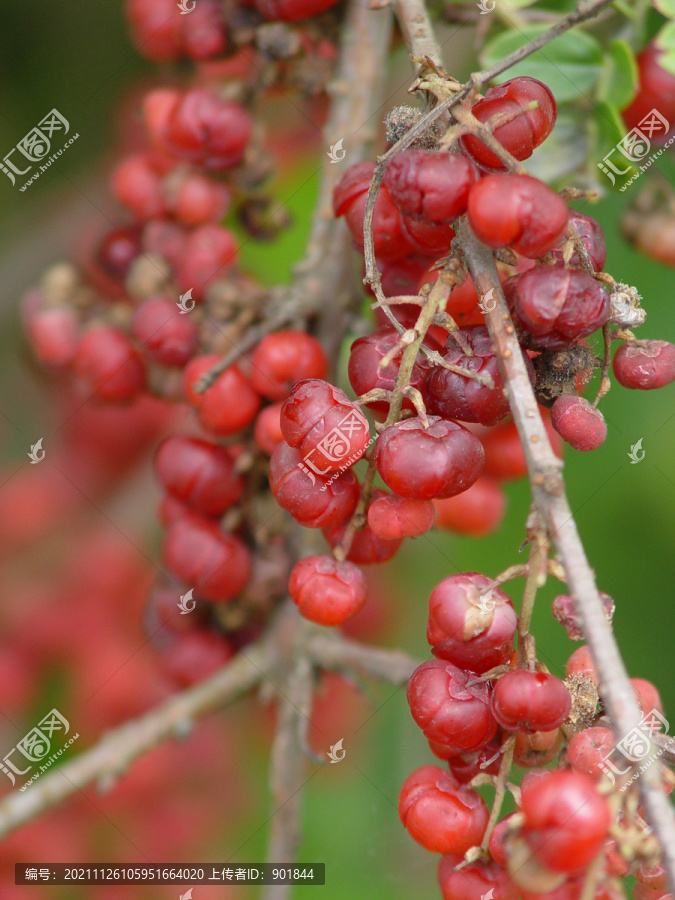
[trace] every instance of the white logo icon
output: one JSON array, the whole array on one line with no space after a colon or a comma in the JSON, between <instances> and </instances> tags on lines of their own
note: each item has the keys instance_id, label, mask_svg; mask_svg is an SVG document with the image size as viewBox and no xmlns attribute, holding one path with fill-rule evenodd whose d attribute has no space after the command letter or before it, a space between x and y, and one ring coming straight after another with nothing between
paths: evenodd
<instances>
[{"instance_id":1,"label":"white logo icon","mask_svg":"<svg viewBox=\"0 0 675 900\"><path fill-rule=\"evenodd\" d=\"M481 900L492 900L494 892L494 888L491 888L486 894L482 895L481 896Z\"/></svg>"},{"instance_id":2,"label":"white logo icon","mask_svg":"<svg viewBox=\"0 0 675 900\"><path fill-rule=\"evenodd\" d=\"M187 892L179 897L179 900L192 900L192 888L189 888ZM182 1L185 2L185 0ZM188 12L190 11L189 9Z\"/></svg>"},{"instance_id":3,"label":"white logo icon","mask_svg":"<svg viewBox=\"0 0 675 900\"><path fill-rule=\"evenodd\" d=\"M27 454L31 460L31 464L36 464L40 462L45 456L45 451L42 447L43 438L40 438L35 444L31 446L30 452Z\"/></svg>"},{"instance_id":4,"label":"white logo icon","mask_svg":"<svg viewBox=\"0 0 675 900\"><path fill-rule=\"evenodd\" d=\"M481 299L478 305L480 309L484 314L493 311L496 307L497 303L495 299L493 298L494 288L491 288ZM490 306L490 301L492 302Z\"/></svg>"},{"instance_id":5,"label":"white logo icon","mask_svg":"<svg viewBox=\"0 0 675 900\"><path fill-rule=\"evenodd\" d=\"M331 764L340 762L344 759L346 755L346 751L342 748L343 740L344 739L340 739L337 743L331 746L327 754L331 761Z\"/></svg>"},{"instance_id":6,"label":"white logo icon","mask_svg":"<svg viewBox=\"0 0 675 900\"><path fill-rule=\"evenodd\" d=\"M181 295L179 300L176 304L179 308L180 314L186 314L192 311L195 306L195 300L192 299L192 287L188 291Z\"/></svg>"},{"instance_id":7,"label":"white logo icon","mask_svg":"<svg viewBox=\"0 0 675 900\"><path fill-rule=\"evenodd\" d=\"M338 163L344 159L346 155L346 152L343 148L343 137L340 140L330 147L330 151L327 152L332 164Z\"/></svg>"},{"instance_id":8,"label":"white logo icon","mask_svg":"<svg viewBox=\"0 0 675 900\"><path fill-rule=\"evenodd\" d=\"M484 594L480 596L479 605L482 612L492 612L496 606L496 602L493 598L493 593L497 586L493 586Z\"/></svg>"},{"instance_id":9,"label":"white logo icon","mask_svg":"<svg viewBox=\"0 0 675 900\"><path fill-rule=\"evenodd\" d=\"M480 0L482 1L476 4L480 11L480 15L491 13L495 8L496 4L496 0L493 0L491 7L487 0ZM491 893L489 891L490 896L485 895L485 900L491 900Z\"/></svg>"},{"instance_id":10,"label":"white logo icon","mask_svg":"<svg viewBox=\"0 0 675 900\"><path fill-rule=\"evenodd\" d=\"M0 163L0 170L8 176L13 185L15 184L15 174L23 175L33 167L29 164L24 171L17 167L23 164L26 160L30 163L39 163L48 156L52 145L52 139L56 133L57 138L69 132L69 122L54 108L30 131L5 155ZM18 158L19 162L9 159L16 150L25 158ZM39 167L42 172L52 162L53 158L47 165Z\"/></svg>"},{"instance_id":11,"label":"white logo icon","mask_svg":"<svg viewBox=\"0 0 675 900\"><path fill-rule=\"evenodd\" d=\"M189 5L190 0L180 0L177 5L181 11L181 15L187 14L194 10L196 5L196 0L192 0L192 6ZM187 893L184 897L189 900Z\"/></svg>"},{"instance_id":12,"label":"white logo icon","mask_svg":"<svg viewBox=\"0 0 675 900\"><path fill-rule=\"evenodd\" d=\"M631 461L631 464L636 464L643 460L645 456L645 452L642 448L642 442L643 438L640 438L636 444L632 445L629 453L627 453Z\"/></svg>"},{"instance_id":13,"label":"white logo icon","mask_svg":"<svg viewBox=\"0 0 675 900\"><path fill-rule=\"evenodd\" d=\"M181 615L189 613L195 609L196 601L193 597L193 590L192 588L183 595L181 595L180 600L177 604L181 611Z\"/></svg>"}]
</instances>

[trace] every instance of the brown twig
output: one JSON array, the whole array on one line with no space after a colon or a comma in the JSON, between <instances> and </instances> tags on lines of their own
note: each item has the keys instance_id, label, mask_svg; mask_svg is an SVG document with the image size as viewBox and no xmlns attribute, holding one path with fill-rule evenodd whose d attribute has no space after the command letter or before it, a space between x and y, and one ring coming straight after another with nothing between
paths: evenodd
<instances>
[{"instance_id":1,"label":"brown twig","mask_svg":"<svg viewBox=\"0 0 675 900\"><path fill-rule=\"evenodd\" d=\"M332 634L328 635L320 634L311 639L306 649L316 665L325 669L339 671L344 673L357 672L365 676L384 680L393 684L402 685L406 683L414 670L421 662L400 651L387 650L363 645L353 641Z\"/></svg>"}]
</instances>

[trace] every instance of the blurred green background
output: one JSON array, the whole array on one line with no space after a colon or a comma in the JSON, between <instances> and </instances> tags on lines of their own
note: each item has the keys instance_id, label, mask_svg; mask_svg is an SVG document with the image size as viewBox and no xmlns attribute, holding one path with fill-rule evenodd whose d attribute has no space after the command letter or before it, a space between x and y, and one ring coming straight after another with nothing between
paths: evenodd
<instances>
[{"instance_id":1,"label":"blurred green background","mask_svg":"<svg viewBox=\"0 0 675 900\"><path fill-rule=\"evenodd\" d=\"M81 136L56 165L23 194L0 179L0 248L4 271L0 313L0 408L20 417L27 433L38 434L47 401L29 368L17 319L19 293L36 278L46 264L61 257L83 222L103 217L112 222L121 220L105 191L105 173L111 161L121 97L159 73L136 55L127 40L120 1L93 4L48 0L31 0L29 7L0 1L0 148L3 154L53 107L59 109ZM566 450L565 471L570 502L600 587L616 599L615 632L631 675L651 679L660 689L667 718L675 715L673 668L675 551L675 409L672 390L634 393L615 386L601 405L610 429L606 443L591 455ZM338 716L341 731L327 735L326 747L343 737L347 756L340 765L308 768L301 860L326 862L328 882L324 888L297 888L295 895L340 900L348 895L395 900L417 896L437 896L434 858L410 841L397 820L396 803L400 784L412 768L434 760L409 716L403 690L367 684L367 702L355 705L350 717ZM428 654L424 636L428 592L444 575L474 569L491 576L518 561L530 496L526 482L506 486L510 504L501 530L481 541L437 533L409 542L378 579L388 612L386 641L424 659ZM640 336L674 340L673 271L634 252L619 235L620 212L633 198L641 183L624 194L602 199L592 211L605 229L608 246L607 268L616 278L639 286L649 316ZM296 222L292 230L271 245L243 247L242 264L269 283L287 278L290 265L300 257L316 186L317 157L307 160L275 187L277 199L286 203ZM258 739L246 755L247 814L234 839L219 847L221 859L263 860L269 796L266 785L267 739ZM533 625L540 659L559 676L574 646L549 612L558 585L549 582L538 598ZM23 460L25 440L6 429L3 460ZM633 466L626 454L642 438L645 460ZM394 87L406 80L405 59L401 56ZM507 588L517 605L522 579ZM454 41L446 58L466 56ZM227 818L227 792L222 813ZM242 887L235 896L249 896Z\"/></svg>"}]
</instances>

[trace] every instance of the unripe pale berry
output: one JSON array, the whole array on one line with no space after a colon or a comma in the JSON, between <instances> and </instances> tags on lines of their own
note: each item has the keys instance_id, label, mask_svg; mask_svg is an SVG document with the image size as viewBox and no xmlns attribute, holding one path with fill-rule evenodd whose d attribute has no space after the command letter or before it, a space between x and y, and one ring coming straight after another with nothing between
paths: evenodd
<instances>
[{"instance_id":1,"label":"unripe pale berry","mask_svg":"<svg viewBox=\"0 0 675 900\"><path fill-rule=\"evenodd\" d=\"M613 372L618 382L623 386L630 389L649 390L666 386L675 380L675 345L665 341L650 340L646 341L636 341L622 344L615 354L613 361Z\"/></svg>"}]
</instances>

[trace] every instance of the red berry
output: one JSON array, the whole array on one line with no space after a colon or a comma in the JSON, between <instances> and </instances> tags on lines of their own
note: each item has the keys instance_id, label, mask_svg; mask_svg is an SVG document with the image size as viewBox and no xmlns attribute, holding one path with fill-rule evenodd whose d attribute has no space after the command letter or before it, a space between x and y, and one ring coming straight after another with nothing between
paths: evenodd
<instances>
[{"instance_id":1,"label":"red berry","mask_svg":"<svg viewBox=\"0 0 675 900\"><path fill-rule=\"evenodd\" d=\"M206 441L182 435L176 435L165 439L160 445L155 456L155 468L164 488L196 512L206 516L220 516L240 498L244 489L244 482L241 476L236 472L232 458L225 448Z\"/></svg>"},{"instance_id":2,"label":"red berry","mask_svg":"<svg viewBox=\"0 0 675 900\"><path fill-rule=\"evenodd\" d=\"M351 347L348 368L349 381L355 393L360 396L374 389L393 390L399 370L403 349L385 368L380 368L379 363L398 343L400 335L392 326L380 328L380 329L356 340ZM409 384L424 395L426 377L429 372L429 366L419 354L413 366ZM380 411L387 411L389 404L384 401L375 401L368 404L369 408ZM403 402L403 408L414 409L412 402L406 397Z\"/></svg>"},{"instance_id":3,"label":"red berry","mask_svg":"<svg viewBox=\"0 0 675 900\"><path fill-rule=\"evenodd\" d=\"M208 355L195 358L184 371L183 386L188 400L197 407L201 422L212 433L220 435L228 435L237 433L252 422L260 406L261 398L235 363L218 376L215 382L203 394L196 394L192 389L200 376L210 369L220 357Z\"/></svg>"},{"instance_id":4,"label":"red berry","mask_svg":"<svg viewBox=\"0 0 675 900\"><path fill-rule=\"evenodd\" d=\"M494 900L519 900L520 895L519 891L507 872L494 862L475 861L455 871L456 867L464 860L459 856L444 856L439 866L438 878L443 900L481 900L486 896Z\"/></svg>"},{"instance_id":5,"label":"red berry","mask_svg":"<svg viewBox=\"0 0 675 900\"><path fill-rule=\"evenodd\" d=\"M166 676L180 688L189 687L211 676L229 661L234 654L232 646L223 636L204 629L192 632L175 637L161 655L161 666Z\"/></svg>"},{"instance_id":6,"label":"red berry","mask_svg":"<svg viewBox=\"0 0 675 900\"><path fill-rule=\"evenodd\" d=\"M393 557L400 547L403 539L385 539L375 534L367 523L354 534L347 557L349 561L362 565L381 564ZM324 536L332 548L342 543L348 522L344 522L324 530ZM371 499L375 502L380 498L386 496L384 491L374 490L371 495Z\"/></svg>"},{"instance_id":7,"label":"red berry","mask_svg":"<svg viewBox=\"0 0 675 900\"><path fill-rule=\"evenodd\" d=\"M260 411L255 421L254 432L254 438L257 444L263 452L271 455L278 445L283 442L283 435L281 431L280 418L282 403L277 403L266 407Z\"/></svg>"},{"instance_id":8,"label":"red berry","mask_svg":"<svg viewBox=\"0 0 675 900\"><path fill-rule=\"evenodd\" d=\"M522 809L525 819L522 831L538 862L554 872L574 873L584 871L601 849L606 839L611 819L611 815L607 798L598 793L595 783L587 776L576 772L559 770L540 772L538 778L522 782Z\"/></svg>"},{"instance_id":9,"label":"red berry","mask_svg":"<svg viewBox=\"0 0 675 900\"><path fill-rule=\"evenodd\" d=\"M560 266L538 266L505 282L504 287L506 298L524 328L533 335L539 347L550 349L563 347L595 331L608 320L610 309L609 294L601 284L580 270L564 268Z\"/></svg>"},{"instance_id":10,"label":"red berry","mask_svg":"<svg viewBox=\"0 0 675 900\"><path fill-rule=\"evenodd\" d=\"M528 474L527 463L516 425L513 421L499 423L479 435L485 451L485 462L484 475L488 475L501 481L508 481L524 477ZM542 417L553 451L557 456L561 457L563 444L559 436L552 427L550 423L550 415L547 409L540 407L539 411Z\"/></svg>"},{"instance_id":11,"label":"red berry","mask_svg":"<svg viewBox=\"0 0 675 900\"><path fill-rule=\"evenodd\" d=\"M468 160L454 153L419 150L406 150L393 158L386 168L384 183L392 200L403 214L435 224L447 224L465 211L470 187L477 181L476 171Z\"/></svg>"},{"instance_id":12,"label":"red berry","mask_svg":"<svg viewBox=\"0 0 675 900\"><path fill-rule=\"evenodd\" d=\"M340 625L347 619L353 616L364 606L367 595L367 587L365 579L358 567L349 562L339 562L330 556L324 555L305 557L295 564L289 578L289 594L303 616L311 621L327 626Z\"/></svg>"},{"instance_id":13,"label":"red berry","mask_svg":"<svg viewBox=\"0 0 675 900\"><path fill-rule=\"evenodd\" d=\"M433 504L429 501L411 500L389 495L376 498L369 506L367 519L369 527L376 536L387 541L399 540L406 537L413 537L426 533L433 527L435 514Z\"/></svg>"},{"instance_id":14,"label":"red berry","mask_svg":"<svg viewBox=\"0 0 675 900\"><path fill-rule=\"evenodd\" d=\"M382 289L385 297L392 297L400 295L417 295L420 279L428 264L428 259L422 255L414 254L397 260L378 263L382 278ZM408 317L405 321L413 326L420 313L420 307L410 304L396 304L391 309L398 321L405 322L401 314L404 310ZM375 313L377 325L391 327L389 321L381 308L376 308Z\"/></svg>"},{"instance_id":15,"label":"red berry","mask_svg":"<svg viewBox=\"0 0 675 900\"><path fill-rule=\"evenodd\" d=\"M458 343L451 334L448 338L443 358L447 362L476 374L488 375L493 379L494 388L439 366L432 369L427 379L426 388L427 407L429 411L446 419L457 419L467 422L479 422L485 425L493 425L508 414L509 406L491 339L485 325L461 329L461 333L473 351L474 356L466 356Z\"/></svg>"},{"instance_id":16,"label":"red berry","mask_svg":"<svg viewBox=\"0 0 675 900\"><path fill-rule=\"evenodd\" d=\"M147 223L143 229L142 238L143 250L147 253L158 255L168 262L172 269L176 269L184 257L187 234L184 228L177 223L166 220L154 220Z\"/></svg>"},{"instance_id":17,"label":"red berry","mask_svg":"<svg viewBox=\"0 0 675 900\"><path fill-rule=\"evenodd\" d=\"M664 52L652 41L637 56L639 75L639 90L632 102L622 113L628 129L638 127L643 119L655 109L672 125L675 120L675 75L661 66L659 60ZM651 138L652 143L664 141L667 135L659 134Z\"/></svg>"},{"instance_id":18,"label":"red berry","mask_svg":"<svg viewBox=\"0 0 675 900\"><path fill-rule=\"evenodd\" d=\"M198 172L188 172L180 171L170 177L165 186L166 203L171 213L181 222L189 226L197 226L222 219L228 209L230 198L228 188L223 184L215 183Z\"/></svg>"},{"instance_id":19,"label":"red berry","mask_svg":"<svg viewBox=\"0 0 675 900\"><path fill-rule=\"evenodd\" d=\"M471 188L467 208L470 225L477 237L490 247L499 248L509 246L518 253L529 258L539 258L557 245L567 225L569 210L561 197L539 180L528 175L510 175L491 175L483 178Z\"/></svg>"},{"instance_id":20,"label":"red berry","mask_svg":"<svg viewBox=\"0 0 675 900\"><path fill-rule=\"evenodd\" d=\"M161 175L153 165L151 159L148 154L139 154L129 157L122 161L115 169L112 178L112 190L117 200L126 207L139 219L144 221L162 216L166 211L163 195Z\"/></svg>"},{"instance_id":21,"label":"red berry","mask_svg":"<svg viewBox=\"0 0 675 900\"><path fill-rule=\"evenodd\" d=\"M366 161L351 165L340 178L333 191L333 210L336 218L346 215L356 199L368 191L371 182L375 167L374 163Z\"/></svg>"},{"instance_id":22,"label":"red berry","mask_svg":"<svg viewBox=\"0 0 675 900\"><path fill-rule=\"evenodd\" d=\"M334 480L328 481L324 478L318 478L305 466L301 453L283 442L276 447L271 457L269 478L273 495L281 507L291 513L294 519L305 527L319 528L340 524L353 513L360 495L360 486L352 471L347 470Z\"/></svg>"},{"instance_id":23,"label":"red berry","mask_svg":"<svg viewBox=\"0 0 675 900\"><path fill-rule=\"evenodd\" d=\"M80 339L78 319L73 309L69 307L42 308L42 301L40 293L31 291L24 299L22 312L23 324L35 356L45 366L66 366L74 361Z\"/></svg>"},{"instance_id":24,"label":"red berry","mask_svg":"<svg viewBox=\"0 0 675 900\"><path fill-rule=\"evenodd\" d=\"M600 779L603 773L602 763L615 747L616 741L613 733L610 729L602 727L590 727L576 733L569 742L567 753L567 762L574 771L584 773L596 781Z\"/></svg>"},{"instance_id":25,"label":"red berry","mask_svg":"<svg viewBox=\"0 0 675 900\"><path fill-rule=\"evenodd\" d=\"M431 852L465 854L471 847L479 845L486 828L489 816L486 804L477 792L460 788L452 776L435 766L425 766L411 773L402 786L398 806L400 819L413 838Z\"/></svg>"},{"instance_id":26,"label":"red berry","mask_svg":"<svg viewBox=\"0 0 675 900\"><path fill-rule=\"evenodd\" d=\"M473 537L481 537L494 533L501 524L506 509L507 497L497 481L482 474L473 485L461 494L446 499L435 499L433 503L436 511L436 529L447 530Z\"/></svg>"},{"instance_id":27,"label":"red berry","mask_svg":"<svg viewBox=\"0 0 675 900\"><path fill-rule=\"evenodd\" d=\"M449 253L452 241L455 236L455 232L449 225L441 224L433 224L403 215L401 219L401 226L402 232L408 242L418 253L433 257L434 260Z\"/></svg>"},{"instance_id":28,"label":"red berry","mask_svg":"<svg viewBox=\"0 0 675 900\"><path fill-rule=\"evenodd\" d=\"M492 698L492 711L498 723L507 730L526 734L541 731L549 732L559 727L566 720L571 708L571 698L569 692L561 680L550 674L516 670L501 677L495 686Z\"/></svg>"},{"instance_id":29,"label":"red berry","mask_svg":"<svg viewBox=\"0 0 675 900\"><path fill-rule=\"evenodd\" d=\"M515 813L508 814L496 824L490 834L488 846L491 857L497 865L505 869L507 868L509 852L507 844L507 840L509 833L509 827Z\"/></svg>"},{"instance_id":30,"label":"red berry","mask_svg":"<svg viewBox=\"0 0 675 900\"><path fill-rule=\"evenodd\" d=\"M384 186L379 189L373 212L372 229L374 251L377 258L386 261L401 259L416 251L416 247L411 243L403 232L402 215L391 199L387 190ZM352 200L345 214L347 224L356 246L362 251L364 247L364 219L367 196L365 191Z\"/></svg>"},{"instance_id":31,"label":"red berry","mask_svg":"<svg viewBox=\"0 0 675 900\"><path fill-rule=\"evenodd\" d=\"M160 296L147 299L135 311L132 326L133 333L147 355L161 365L173 367L184 367L197 351L199 344L198 328L188 315L181 314L175 301Z\"/></svg>"},{"instance_id":32,"label":"red berry","mask_svg":"<svg viewBox=\"0 0 675 900\"><path fill-rule=\"evenodd\" d=\"M641 678L631 678L630 681L637 699L639 706L644 713L648 713L655 709L660 713L663 713L663 705L657 688L650 682Z\"/></svg>"},{"instance_id":33,"label":"red berry","mask_svg":"<svg viewBox=\"0 0 675 900\"><path fill-rule=\"evenodd\" d=\"M643 861L637 869L634 874L637 881L646 888L660 892L667 888L667 874L664 865L660 862L648 866Z\"/></svg>"},{"instance_id":34,"label":"red berry","mask_svg":"<svg viewBox=\"0 0 675 900\"><path fill-rule=\"evenodd\" d=\"M221 54L227 47L224 10L219 0L200 0L188 15L181 16L183 50L186 56L193 60L204 60Z\"/></svg>"},{"instance_id":35,"label":"red berry","mask_svg":"<svg viewBox=\"0 0 675 900\"><path fill-rule=\"evenodd\" d=\"M552 610L554 617L563 625L570 640L583 640L584 633L581 618L574 598L570 595L557 595L552 602ZM603 592L599 592L606 618L611 623L613 617L615 606L613 599Z\"/></svg>"},{"instance_id":36,"label":"red berry","mask_svg":"<svg viewBox=\"0 0 675 900\"><path fill-rule=\"evenodd\" d=\"M303 332L287 330L267 335L254 350L251 359L251 383L258 392L269 400L282 400L286 398L296 382L306 379L324 379L327 372L327 360L321 344L313 337Z\"/></svg>"},{"instance_id":37,"label":"red berry","mask_svg":"<svg viewBox=\"0 0 675 900\"><path fill-rule=\"evenodd\" d=\"M238 251L237 242L230 231L216 224L205 224L190 232L184 244L182 256L176 271L176 280L181 291L192 290L194 299L199 300L203 298L207 289L213 281L223 278L236 261Z\"/></svg>"},{"instance_id":38,"label":"red berry","mask_svg":"<svg viewBox=\"0 0 675 900\"><path fill-rule=\"evenodd\" d=\"M493 587L486 593L492 583L487 577L470 571L464 574L446 577L432 591L429 600L429 614L426 635L434 656L474 672L483 673L508 661L513 651L513 640L517 623L517 617L510 598L498 587Z\"/></svg>"},{"instance_id":39,"label":"red berry","mask_svg":"<svg viewBox=\"0 0 675 900\"><path fill-rule=\"evenodd\" d=\"M147 58L157 62L172 62L181 56L181 24L180 15L173 0L126 0L126 15L130 25L131 35L138 51Z\"/></svg>"},{"instance_id":40,"label":"red berry","mask_svg":"<svg viewBox=\"0 0 675 900\"><path fill-rule=\"evenodd\" d=\"M675 380L675 345L666 341L651 340L647 341L636 341L622 344L615 354L613 362L613 371L617 380L622 386L632 389L649 390L666 386Z\"/></svg>"},{"instance_id":41,"label":"red berry","mask_svg":"<svg viewBox=\"0 0 675 900\"><path fill-rule=\"evenodd\" d=\"M484 123L492 117L501 114L512 114L524 109L533 101L537 101L538 107L524 112L493 131L493 135L512 156L519 160L529 159L535 149L548 137L556 121L556 107L553 94L543 83L526 75L489 88L484 97L473 106L472 113L480 121ZM504 169L505 165L477 136L465 135L461 140L464 147L475 160L485 167Z\"/></svg>"},{"instance_id":42,"label":"red berry","mask_svg":"<svg viewBox=\"0 0 675 900\"><path fill-rule=\"evenodd\" d=\"M515 739L513 760L515 764L527 769L540 768L547 765L558 756L562 743L562 734L559 728L552 731L536 731L528 734L518 733Z\"/></svg>"},{"instance_id":43,"label":"red berry","mask_svg":"<svg viewBox=\"0 0 675 900\"><path fill-rule=\"evenodd\" d=\"M569 216L569 223L573 225L589 255L596 271L602 271L606 260L606 247L604 233L598 222L592 217L571 209ZM571 266L580 266L580 260L576 249L567 264ZM552 255L556 261L563 263L562 248L552 249Z\"/></svg>"},{"instance_id":44,"label":"red berry","mask_svg":"<svg viewBox=\"0 0 675 900\"><path fill-rule=\"evenodd\" d=\"M497 724L491 712L487 685L480 682L467 687L467 682L475 677L442 660L432 660L419 665L410 678L407 689L407 697L413 718L428 739L460 752L475 751L486 745L496 733Z\"/></svg>"},{"instance_id":45,"label":"red berry","mask_svg":"<svg viewBox=\"0 0 675 900\"><path fill-rule=\"evenodd\" d=\"M309 379L296 383L281 410L281 429L287 443L299 450L305 464L316 474L323 475L351 465L361 458L369 443L369 426L364 416L342 391L324 381L316 379Z\"/></svg>"},{"instance_id":46,"label":"red berry","mask_svg":"<svg viewBox=\"0 0 675 900\"><path fill-rule=\"evenodd\" d=\"M338 0L255 0L255 6L268 20L275 21L294 22L318 15L333 7Z\"/></svg>"},{"instance_id":47,"label":"red berry","mask_svg":"<svg viewBox=\"0 0 675 900\"><path fill-rule=\"evenodd\" d=\"M92 256L85 260L84 267L87 278L107 297L114 299L121 299L126 295L125 280L131 266L141 252L141 244L139 232L131 227L108 232L100 241Z\"/></svg>"},{"instance_id":48,"label":"red berry","mask_svg":"<svg viewBox=\"0 0 675 900\"><path fill-rule=\"evenodd\" d=\"M251 136L252 122L248 112L239 103L220 99L208 90L197 88L188 91L180 96L166 118L164 138L169 149L177 155L203 165L208 169L221 171L241 161Z\"/></svg>"},{"instance_id":49,"label":"red berry","mask_svg":"<svg viewBox=\"0 0 675 900\"><path fill-rule=\"evenodd\" d=\"M130 400L137 396L144 390L146 381L145 369L142 360L125 333L109 326L98 326L87 332L83 337L78 348L74 363L75 372L88 391L96 395L98 399L109 402L121 402Z\"/></svg>"},{"instance_id":50,"label":"red berry","mask_svg":"<svg viewBox=\"0 0 675 900\"><path fill-rule=\"evenodd\" d=\"M443 745L429 742L430 750L439 757L447 759L449 770L461 784L468 784L473 778L482 773L491 774L498 774L501 760L501 749L504 738L500 728L491 741L484 747L477 751L459 754L455 753Z\"/></svg>"},{"instance_id":51,"label":"red berry","mask_svg":"<svg viewBox=\"0 0 675 900\"><path fill-rule=\"evenodd\" d=\"M245 587L251 572L251 560L249 550L238 537L224 532L213 522L192 514L177 519L167 530L163 547L163 559L168 569L181 580L192 587L201 598L215 602L225 602L237 596Z\"/></svg>"},{"instance_id":52,"label":"red berry","mask_svg":"<svg viewBox=\"0 0 675 900\"><path fill-rule=\"evenodd\" d=\"M582 675L592 681L596 687L599 685L599 679L592 658L589 647L583 644L571 654L567 662L565 672L567 677L574 675Z\"/></svg>"},{"instance_id":53,"label":"red berry","mask_svg":"<svg viewBox=\"0 0 675 900\"><path fill-rule=\"evenodd\" d=\"M581 451L590 451L596 449L603 444L607 436L607 427L602 413L584 398L574 396L564 395L556 399L551 409L551 422L557 433L575 449Z\"/></svg>"}]
</instances>

